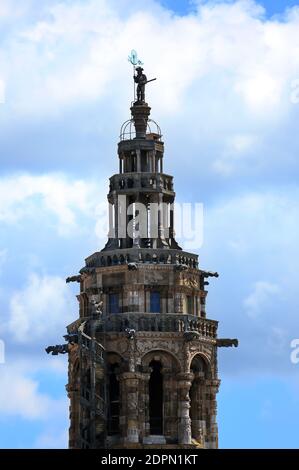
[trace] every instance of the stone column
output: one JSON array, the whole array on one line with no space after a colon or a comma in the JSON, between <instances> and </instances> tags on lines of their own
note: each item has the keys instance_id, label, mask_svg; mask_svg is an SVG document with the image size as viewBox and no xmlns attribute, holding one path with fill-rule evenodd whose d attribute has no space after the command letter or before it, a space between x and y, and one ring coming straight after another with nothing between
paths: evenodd
<instances>
[{"instance_id":1,"label":"stone column","mask_svg":"<svg viewBox=\"0 0 299 470\"><path fill-rule=\"evenodd\" d=\"M114 235L117 240L118 237L118 226L119 224L118 219L119 213L118 202L118 198L116 195L114 198L114 205L113 203L114 209Z\"/></svg>"},{"instance_id":2,"label":"stone column","mask_svg":"<svg viewBox=\"0 0 299 470\"><path fill-rule=\"evenodd\" d=\"M163 194L158 193L160 194L158 195L159 201L158 220L158 236L159 238L164 240L165 236L164 235L164 213Z\"/></svg>"},{"instance_id":3,"label":"stone column","mask_svg":"<svg viewBox=\"0 0 299 470\"><path fill-rule=\"evenodd\" d=\"M179 292L176 292L175 295L175 313L183 313L183 293Z\"/></svg>"},{"instance_id":4,"label":"stone column","mask_svg":"<svg viewBox=\"0 0 299 470\"><path fill-rule=\"evenodd\" d=\"M202 374L197 372L195 374L192 386L191 407L192 412L191 415L191 423L192 435L204 448L205 442L206 431L205 410L206 407L205 402L205 397L206 393L205 380L199 375Z\"/></svg>"},{"instance_id":5,"label":"stone column","mask_svg":"<svg viewBox=\"0 0 299 470\"><path fill-rule=\"evenodd\" d=\"M137 165L137 171L138 173L141 172L141 152L138 148L136 151Z\"/></svg>"},{"instance_id":6,"label":"stone column","mask_svg":"<svg viewBox=\"0 0 299 470\"><path fill-rule=\"evenodd\" d=\"M150 368L144 368L144 372L140 376L140 390L142 390L139 402L140 402L140 421L139 419L141 430L140 428L142 438L146 437L150 435L150 431L149 408L149 390Z\"/></svg>"},{"instance_id":7,"label":"stone column","mask_svg":"<svg viewBox=\"0 0 299 470\"><path fill-rule=\"evenodd\" d=\"M124 439L125 443L139 443L139 434L140 432L138 418L139 411L138 400L138 393L140 374L133 372L126 372L121 375L120 379L123 385L122 390L123 395L122 399L125 405L124 407L126 411L124 415L126 418L126 423L124 431Z\"/></svg>"},{"instance_id":8,"label":"stone column","mask_svg":"<svg viewBox=\"0 0 299 470\"><path fill-rule=\"evenodd\" d=\"M186 445L191 444L191 422L189 414L190 404L189 392L191 385L193 374L191 373L179 373L178 376L178 443Z\"/></svg>"},{"instance_id":9,"label":"stone column","mask_svg":"<svg viewBox=\"0 0 299 470\"><path fill-rule=\"evenodd\" d=\"M67 386L68 395L69 401L70 399L69 414L70 423L69 430L69 448L80 448L80 420L79 418L80 410L79 406L80 402L80 395L78 390L74 390Z\"/></svg>"},{"instance_id":10,"label":"stone column","mask_svg":"<svg viewBox=\"0 0 299 470\"><path fill-rule=\"evenodd\" d=\"M174 290L171 286L170 288L169 286L167 296L168 296L167 301L167 312L169 313L173 313L175 312L174 301Z\"/></svg>"},{"instance_id":11,"label":"stone column","mask_svg":"<svg viewBox=\"0 0 299 470\"><path fill-rule=\"evenodd\" d=\"M111 239L115 237L115 231L113 222L114 214L114 210L115 210L114 206L111 201L108 201L109 217L109 229L108 238Z\"/></svg>"},{"instance_id":12,"label":"stone column","mask_svg":"<svg viewBox=\"0 0 299 470\"><path fill-rule=\"evenodd\" d=\"M105 400L104 402L105 397L104 393L105 379L105 371L103 366L100 362L96 361L95 364L95 400L97 409L102 411L103 415L96 413L95 418L95 430L96 446L102 446L104 443L103 432L104 434L107 422L103 416L105 412ZM99 394L102 387L102 395Z\"/></svg>"},{"instance_id":13,"label":"stone column","mask_svg":"<svg viewBox=\"0 0 299 470\"><path fill-rule=\"evenodd\" d=\"M165 202L163 204L163 220L164 236L165 238L169 238L169 213L168 215L169 208L169 204Z\"/></svg>"},{"instance_id":14,"label":"stone column","mask_svg":"<svg viewBox=\"0 0 299 470\"><path fill-rule=\"evenodd\" d=\"M139 287L138 292L138 298L139 304L138 302L139 308L139 312L145 312L145 298L144 287L142 286L137 286Z\"/></svg>"},{"instance_id":15,"label":"stone column","mask_svg":"<svg viewBox=\"0 0 299 470\"><path fill-rule=\"evenodd\" d=\"M146 223L147 225L147 229L146 227L147 233L147 238L149 239L151 238L150 229L150 205L148 201L147 201L146 205L147 217Z\"/></svg>"},{"instance_id":16,"label":"stone column","mask_svg":"<svg viewBox=\"0 0 299 470\"><path fill-rule=\"evenodd\" d=\"M127 313L128 312L129 298L129 288L128 286L124 286L122 290L122 309L123 313Z\"/></svg>"},{"instance_id":17,"label":"stone column","mask_svg":"<svg viewBox=\"0 0 299 470\"><path fill-rule=\"evenodd\" d=\"M205 291L201 291L200 296L200 305L201 317L205 318L206 317L206 313L205 309L206 301L207 292Z\"/></svg>"},{"instance_id":18,"label":"stone column","mask_svg":"<svg viewBox=\"0 0 299 470\"><path fill-rule=\"evenodd\" d=\"M177 398L176 381L174 375L170 369L164 368L162 369L163 379L163 384L164 394L163 398L164 406L164 415L163 419L164 423L164 431L163 433L166 439L175 439L177 431Z\"/></svg>"},{"instance_id":19,"label":"stone column","mask_svg":"<svg viewBox=\"0 0 299 470\"><path fill-rule=\"evenodd\" d=\"M217 406L216 395L219 389L220 380L206 380L207 390L207 396L208 398L207 403L207 407L209 415L209 420L208 418L209 425L207 429L206 442L205 448L216 449L218 448L218 428L216 419L217 417Z\"/></svg>"}]
</instances>

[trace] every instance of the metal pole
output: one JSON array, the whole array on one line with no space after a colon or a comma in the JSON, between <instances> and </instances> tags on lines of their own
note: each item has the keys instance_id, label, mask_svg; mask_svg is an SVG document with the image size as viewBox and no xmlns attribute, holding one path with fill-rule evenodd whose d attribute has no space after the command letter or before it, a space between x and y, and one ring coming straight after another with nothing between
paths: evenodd
<instances>
[{"instance_id":1,"label":"metal pole","mask_svg":"<svg viewBox=\"0 0 299 470\"><path fill-rule=\"evenodd\" d=\"M133 79L134 95L134 103L136 100L136 91L135 80ZM133 63L133 76L135 76L135 66Z\"/></svg>"}]
</instances>

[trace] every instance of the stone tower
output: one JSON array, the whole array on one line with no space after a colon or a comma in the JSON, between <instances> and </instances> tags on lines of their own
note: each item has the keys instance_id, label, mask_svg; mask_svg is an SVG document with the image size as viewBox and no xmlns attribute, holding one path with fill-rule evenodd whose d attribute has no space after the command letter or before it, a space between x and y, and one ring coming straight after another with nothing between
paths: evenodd
<instances>
[{"instance_id":1,"label":"stone tower","mask_svg":"<svg viewBox=\"0 0 299 470\"><path fill-rule=\"evenodd\" d=\"M69 354L69 378L67 388L70 404L69 448L218 448L218 434L216 416L217 407L216 396L220 383L217 373L217 347L237 345L237 340L217 339L217 321L208 319L206 315L207 278L219 275L199 268L197 255L183 251L175 241L173 208L174 198L173 177L163 172L164 145L159 127L149 117L151 109L144 100L144 83L139 83L137 89L138 100L131 105L131 119L123 125L118 145L119 173L111 176L108 196L110 228L108 240L104 249L89 256L79 275L68 278L67 282L76 281L80 283L79 304L79 318L67 327L66 344L48 347L47 352Z\"/></svg>"}]
</instances>

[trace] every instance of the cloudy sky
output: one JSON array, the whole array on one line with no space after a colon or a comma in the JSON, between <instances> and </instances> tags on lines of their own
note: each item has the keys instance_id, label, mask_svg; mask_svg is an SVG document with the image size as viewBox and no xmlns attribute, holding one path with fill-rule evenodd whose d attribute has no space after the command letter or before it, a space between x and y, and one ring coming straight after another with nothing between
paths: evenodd
<instances>
[{"instance_id":1,"label":"cloudy sky","mask_svg":"<svg viewBox=\"0 0 299 470\"><path fill-rule=\"evenodd\" d=\"M179 202L204 203L204 243L193 250L199 252L201 267L220 272L219 279L210 281L207 316L220 320L220 336L240 338L240 348L219 350L221 388L218 397L218 416L221 447L298 447L299 395L299 365L291 362L291 341L299 337L298 315L299 199L298 177L299 121L299 1L250 1L84 0L0 0L0 317L0 352L5 346L5 362L0 364L0 447L67 447L68 406L65 394L66 359L46 356L44 346L61 342L67 324L77 317L76 285L65 285L65 277L78 273L86 256L103 247L105 240L102 225L109 176L118 171L116 148L120 126L129 116L129 106L132 99L132 69L126 58L132 48L137 49L149 77L158 77L157 81L148 87L147 98L152 108L152 116L161 126L165 143L165 172L175 175L175 187Z\"/></svg>"}]
</instances>

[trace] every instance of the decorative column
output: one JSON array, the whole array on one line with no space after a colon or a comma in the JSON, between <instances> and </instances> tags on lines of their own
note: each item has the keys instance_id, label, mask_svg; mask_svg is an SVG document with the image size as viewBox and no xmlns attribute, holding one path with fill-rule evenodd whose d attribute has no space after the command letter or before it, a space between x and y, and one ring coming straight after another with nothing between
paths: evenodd
<instances>
[{"instance_id":1,"label":"decorative column","mask_svg":"<svg viewBox=\"0 0 299 470\"><path fill-rule=\"evenodd\" d=\"M167 313L173 313L175 312L174 301L174 291L173 287L168 286L167 299Z\"/></svg>"},{"instance_id":2,"label":"decorative column","mask_svg":"<svg viewBox=\"0 0 299 470\"><path fill-rule=\"evenodd\" d=\"M200 307L201 317L205 318L206 316L206 309L205 311L206 301L207 291L203 290L200 293Z\"/></svg>"},{"instance_id":3,"label":"decorative column","mask_svg":"<svg viewBox=\"0 0 299 470\"><path fill-rule=\"evenodd\" d=\"M183 293L181 292L176 292L175 295L175 313L183 313L183 308L184 304L183 299Z\"/></svg>"},{"instance_id":4,"label":"decorative column","mask_svg":"<svg viewBox=\"0 0 299 470\"><path fill-rule=\"evenodd\" d=\"M108 204L109 212L109 231L108 235L109 239L111 239L115 238L115 230L113 221L114 217L114 211L115 209L113 204L112 201L109 200L109 206Z\"/></svg>"},{"instance_id":5,"label":"decorative column","mask_svg":"<svg viewBox=\"0 0 299 470\"><path fill-rule=\"evenodd\" d=\"M79 405L80 401L80 377L76 367L74 367L79 356L78 344L74 345L69 347L69 371L68 378L69 380L66 389L70 400L69 413L70 422L69 433L69 448L80 448L80 409Z\"/></svg>"},{"instance_id":6,"label":"decorative column","mask_svg":"<svg viewBox=\"0 0 299 470\"><path fill-rule=\"evenodd\" d=\"M164 202L162 206L163 208L163 223L164 237L168 239L169 237L169 216L168 212L169 208L169 203L165 202Z\"/></svg>"},{"instance_id":7,"label":"decorative column","mask_svg":"<svg viewBox=\"0 0 299 470\"><path fill-rule=\"evenodd\" d=\"M122 398L125 404L125 410L124 416L126 417L126 421L124 441L126 443L139 443L139 429L138 414L139 410L138 401L138 393L140 374L133 372L124 372L121 376L123 397Z\"/></svg>"},{"instance_id":8,"label":"decorative column","mask_svg":"<svg viewBox=\"0 0 299 470\"><path fill-rule=\"evenodd\" d=\"M164 224L163 226L164 220L164 209L163 198L163 194L159 193L158 198L159 202L158 215L158 235L159 239L164 240L165 236L164 235Z\"/></svg>"},{"instance_id":9,"label":"decorative column","mask_svg":"<svg viewBox=\"0 0 299 470\"><path fill-rule=\"evenodd\" d=\"M141 152L138 148L136 151L137 165L137 172L140 173L141 171Z\"/></svg>"},{"instance_id":10,"label":"decorative column","mask_svg":"<svg viewBox=\"0 0 299 470\"><path fill-rule=\"evenodd\" d=\"M206 407L205 402L206 390L205 383L205 379L201 377L202 372L195 372L194 379L191 388L193 394L190 394L191 404L191 421L192 437L199 443L204 447L205 444L206 428L205 411Z\"/></svg>"},{"instance_id":11,"label":"decorative column","mask_svg":"<svg viewBox=\"0 0 299 470\"><path fill-rule=\"evenodd\" d=\"M178 443L181 444L187 445L191 444L191 422L189 414L190 404L189 391L191 386L193 375L192 373L179 373L178 376Z\"/></svg>"},{"instance_id":12,"label":"decorative column","mask_svg":"<svg viewBox=\"0 0 299 470\"><path fill-rule=\"evenodd\" d=\"M156 153L154 149L150 154L150 172L153 173L155 172L155 163Z\"/></svg>"},{"instance_id":13,"label":"decorative column","mask_svg":"<svg viewBox=\"0 0 299 470\"><path fill-rule=\"evenodd\" d=\"M150 435L150 430L149 407L149 385L150 373L151 371L149 367L143 367L143 372L140 376L140 389L142 389L142 393L140 397L140 420L139 420L141 428L140 431L143 439Z\"/></svg>"},{"instance_id":14,"label":"decorative column","mask_svg":"<svg viewBox=\"0 0 299 470\"><path fill-rule=\"evenodd\" d=\"M206 448L214 449L218 449L218 428L216 419L217 417L217 407L216 394L218 393L220 382L219 380L206 380L207 390L207 408L209 411L208 422L209 424L207 429L206 442Z\"/></svg>"},{"instance_id":15,"label":"decorative column","mask_svg":"<svg viewBox=\"0 0 299 470\"><path fill-rule=\"evenodd\" d=\"M164 394L163 398L164 404L164 435L166 439L175 439L177 432L177 398L176 381L173 373L170 369L164 368L162 369L163 379L163 384Z\"/></svg>"}]
</instances>

